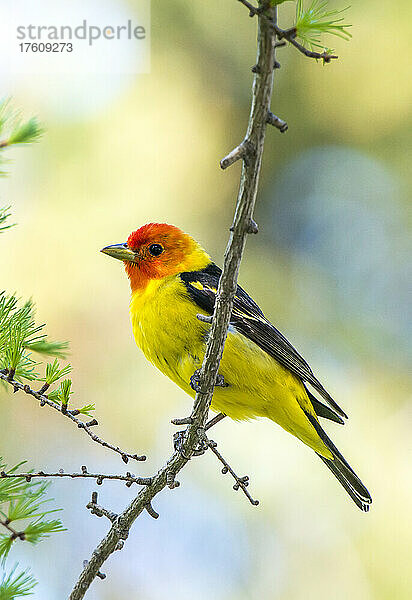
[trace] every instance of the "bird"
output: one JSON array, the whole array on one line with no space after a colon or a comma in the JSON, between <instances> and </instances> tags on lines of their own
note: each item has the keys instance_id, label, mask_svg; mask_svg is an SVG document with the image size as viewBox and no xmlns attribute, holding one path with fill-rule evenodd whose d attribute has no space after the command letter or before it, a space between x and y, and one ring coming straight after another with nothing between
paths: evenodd
<instances>
[{"instance_id":1,"label":"bird","mask_svg":"<svg viewBox=\"0 0 412 600\"><path fill-rule=\"evenodd\" d=\"M234 304L211 406L212 410L239 421L265 417L279 425L313 450L331 471L361 511L368 511L372 500L368 490L322 428L319 417L342 424L347 416L314 374L310 366L286 338L265 316L254 300L238 284L234 300ZM222 272L199 243L176 226L165 223L147 223L129 234L126 242L108 245L100 251L123 262L131 286L130 317L136 343L148 360L193 398L196 392L193 376L201 367L211 324L196 318L199 313L208 316L213 314L219 281Z\"/></svg>"}]
</instances>

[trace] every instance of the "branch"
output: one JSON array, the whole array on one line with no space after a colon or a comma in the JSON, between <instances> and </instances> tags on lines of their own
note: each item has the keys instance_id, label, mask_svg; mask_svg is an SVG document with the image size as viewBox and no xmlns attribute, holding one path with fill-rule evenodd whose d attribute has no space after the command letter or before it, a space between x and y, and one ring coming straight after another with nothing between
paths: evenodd
<instances>
[{"instance_id":1,"label":"branch","mask_svg":"<svg viewBox=\"0 0 412 600\"><path fill-rule=\"evenodd\" d=\"M227 168L239 160L245 159L248 153L252 151L248 146L245 140L244 140L225 157L220 161L220 165L223 170Z\"/></svg>"},{"instance_id":2,"label":"branch","mask_svg":"<svg viewBox=\"0 0 412 600\"><path fill-rule=\"evenodd\" d=\"M124 475L113 474L94 474L87 471L86 467L82 467L82 472L66 473L61 470L58 472L47 473L43 471L20 473L7 473L4 471L0 471L0 478L6 479L15 478L24 478L29 482L34 478L89 478L96 479L97 484L101 485L104 480L114 480L125 481L129 487L134 483L140 485L150 485L152 481L152 478L141 477L137 477L128 472Z\"/></svg>"},{"instance_id":3,"label":"branch","mask_svg":"<svg viewBox=\"0 0 412 600\"><path fill-rule=\"evenodd\" d=\"M308 49L296 40L297 32L296 27L294 27L284 30L279 27L275 24L273 24L276 33L279 40L285 39L299 51L307 57L317 59L321 59L325 63L329 63L333 59L338 59L339 56L330 54L326 51L319 53L321 52L312 51Z\"/></svg>"},{"instance_id":4,"label":"branch","mask_svg":"<svg viewBox=\"0 0 412 600\"><path fill-rule=\"evenodd\" d=\"M144 487L126 509L116 518L107 534L96 548L83 570L71 593L69 600L81 600L107 558L115 551L121 541L127 539L131 526L144 509L155 515L150 507L152 499L172 481L194 454L205 426L225 341L237 286L237 278L247 234L252 231L256 231L252 219L258 186L267 120L273 88L273 68L275 57L275 31L268 20L258 14L258 33L257 68L254 75L252 105L245 141L251 150L246 160L242 157L243 163L237 204L229 241L226 249L223 270L220 280L211 329L199 378L201 391L197 392L189 424L184 432L180 450L174 452L171 457L152 479L152 483ZM272 23L276 23L276 8L267 11Z\"/></svg>"},{"instance_id":5,"label":"branch","mask_svg":"<svg viewBox=\"0 0 412 600\"><path fill-rule=\"evenodd\" d=\"M8 383L14 388L14 392L21 391L39 400L41 407L47 405L66 417L76 424L79 429L83 429L88 436L95 442L121 455L123 461L127 464L129 459L133 459L137 461L143 461L147 459L145 455L140 456L136 454L130 454L115 446L105 441L95 434L90 428L99 423L94 419L86 423L76 417L80 414L78 410L69 410L63 406L49 399L42 391L44 387L39 391L35 391L27 384L23 384L15 380L13 371L10 372L2 370L0 373L0 379Z\"/></svg>"},{"instance_id":6,"label":"branch","mask_svg":"<svg viewBox=\"0 0 412 600\"><path fill-rule=\"evenodd\" d=\"M217 444L211 440L208 440L208 445L210 449L215 455L219 461L223 464L222 474L226 474L229 473L234 478L235 482L233 488L236 492L236 490L241 489L248 499L252 505L256 506L259 505L259 501L253 499L247 489L249 481L249 477L247 476L240 477L235 473L233 469L227 461L223 457L217 449Z\"/></svg>"},{"instance_id":7,"label":"branch","mask_svg":"<svg viewBox=\"0 0 412 600\"><path fill-rule=\"evenodd\" d=\"M292 45L301 53L307 57L317 59L321 59L325 63L329 63L333 59L338 59L338 56L330 54L327 51L321 52L312 51L307 48L296 40L297 34L296 27L285 29L280 28L275 21L272 15L267 2L261 2L259 7L256 7L246 0L239 0L249 11L249 16L253 17L256 15L260 16L268 21L274 29L279 41L286 40Z\"/></svg>"},{"instance_id":8,"label":"branch","mask_svg":"<svg viewBox=\"0 0 412 600\"><path fill-rule=\"evenodd\" d=\"M236 491L241 489L251 504L255 506L259 505L259 500L254 500L246 488L249 484L249 476L239 477L227 461L217 449L217 443L214 441L208 438L205 431L220 421L220 420L226 416L222 413L220 413L205 425L203 432L202 439L203 444L200 445L205 448L197 451L199 454L204 452L208 449L210 449L216 457L223 465L222 474L230 473L235 481L233 488Z\"/></svg>"},{"instance_id":9,"label":"branch","mask_svg":"<svg viewBox=\"0 0 412 600\"><path fill-rule=\"evenodd\" d=\"M259 9L246 0L239 0L249 11L249 16L252 17L259 13L258 12Z\"/></svg>"},{"instance_id":10,"label":"branch","mask_svg":"<svg viewBox=\"0 0 412 600\"><path fill-rule=\"evenodd\" d=\"M0 525L7 529L11 535L12 536L10 536L13 541L17 539L25 540L25 532L23 531L19 531L14 528L10 525L10 523L9 519L0 517Z\"/></svg>"},{"instance_id":11,"label":"branch","mask_svg":"<svg viewBox=\"0 0 412 600\"><path fill-rule=\"evenodd\" d=\"M118 515L112 511L105 508L97 503L98 495L96 491L92 493L91 501L87 504L86 508L90 510L92 514L96 515L98 517L102 517L104 516L108 519L113 523L117 519Z\"/></svg>"},{"instance_id":12,"label":"branch","mask_svg":"<svg viewBox=\"0 0 412 600\"><path fill-rule=\"evenodd\" d=\"M276 116L276 115L269 111L267 117L267 123L277 128L282 133L286 132L288 129L288 124L282 119Z\"/></svg>"}]
</instances>

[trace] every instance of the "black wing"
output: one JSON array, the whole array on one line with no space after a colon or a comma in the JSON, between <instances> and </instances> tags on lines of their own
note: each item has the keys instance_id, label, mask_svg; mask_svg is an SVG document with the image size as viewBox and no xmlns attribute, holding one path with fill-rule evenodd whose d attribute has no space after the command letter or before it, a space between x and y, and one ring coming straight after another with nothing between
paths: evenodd
<instances>
[{"instance_id":1,"label":"black wing","mask_svg":"<svg viewBox=\"0 0 412 600\"><path fill-rule=\"evenodd\" d=\"M257 345L303 381L309 383L339 415L347 418L346 414L333 399L314 375L309 365L284 336L267 320L259 307L242 288L238 285L230 323L241 333ZM204 269L199 271L181 273L180 277L193 301L198 305L200 309L209 314L213 313L217 289L221 273L221 269L212 263ZM332 420L342 421L338 417ZM314 397L315 403L320 403ZM332 418L330 414L328 418Z\"/></svg>"}]
</instances>

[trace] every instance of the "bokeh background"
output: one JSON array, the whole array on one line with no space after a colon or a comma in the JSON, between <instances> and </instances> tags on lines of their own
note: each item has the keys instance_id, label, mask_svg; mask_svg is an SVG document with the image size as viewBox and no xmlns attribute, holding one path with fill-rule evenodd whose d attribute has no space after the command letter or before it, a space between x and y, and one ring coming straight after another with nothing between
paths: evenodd
<instances>
[{"instance_id":1,"label":"bokeh background","mask_svg":"<svg viewBox=\"0 0 412 600\"><path fill-rule=\"evenodd\" d=\"M330 39L341 59L325 67L285 47L278 52L282 68L277 72L272 110L290 123L287 135L269 128L256 214L261 234L249 238L239 280L307 359L351 418L344 427L328 423L325 428L371 490L375 502L369 515L361 514L325 468L308 449L270 422L221 423L212 435L239 472L251 475L251 493L262 502L256 509L222 476L213 455L194 460L180 475L181 488L160 494L154 503L161 516L156 522L144 513L136 523L124 548L105 565L106 581L95 581L87 597L91 600L233 599L405 600L411 596L411 381L407 371L411 356L410 299L407 294L411 271L410 159L412 88L410 65L412 7L409 2L381 3L366 0L351 7L352 42ZM1 81L1 95L12 95L28 116L37 114L48 130L39 145L15 152L10 177L1 182L1 203L11 203L16 226L0 239L1 288L36 300L39 318L52 338L70 340L75 397L81 404L96 402L100 435L134 451L148 453L148 462L133 468L141 475L153 473L171 453L173 428L169 419L188 414L191 400L144 360L135 347L128 319L129 288L120 264L98 253L105 244L123 241L130 231L149 221L169 221L193 234L220 264L231 222L240 171L239 164L222 173L217 161L242 139L247 122L255 51L255 23L236 0L197 2L190 0L152 1L152 68L148 75L94 76L81 80L52 77L47 83L28 76ZM76 470L83 464L96 471L122 470L125 466L59 417L22 396L0 393L1 453L9 464L26 458L34 468ZM47 600L66 598L83 563L107 529L107 523L90 515L84 507L96 485L78 480L54 482L52 491L68 530L31 549L20 543L12 556L31 568L39 582L33 598ZM106 482L99 490L101 503L120 511L134 491ZM138 2L111 1L112 8L138 15ZM293 5L281 7L280 23L288 26Z\"/></svg>"}]
</instances>

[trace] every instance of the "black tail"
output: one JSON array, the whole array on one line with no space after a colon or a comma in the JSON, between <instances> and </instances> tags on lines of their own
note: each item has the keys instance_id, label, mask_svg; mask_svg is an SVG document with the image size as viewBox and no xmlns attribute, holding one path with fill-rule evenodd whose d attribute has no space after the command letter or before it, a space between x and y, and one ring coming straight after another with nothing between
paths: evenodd
<instances>
[{"instance_id":1,"label":"black tail","mask_svg":"<svg viewBox=\"0 0 412 600\"><path fill-rule=\"evenodd\" d=\"M343 425L345 421L337 413L328 406L319 401L309 390L305 384L304 386L307 394L311 402L317 416L321 416L322 417Z\"/></svg>"},{"instance_id":2,"label":"black tail","mask_svg":"<svg viewBox=\"0 0 412 600\"><path fill-rule=\"evenodd\" d=\"M363 511L368 512L372 499L367 489L347 462L336 447L323 430L316 419L311 415L307 414L308 418L327 447L333 455L333 459L328 459L319 454L318 455L335 476L359 508Z\"/></svg>"}]
</instances>

